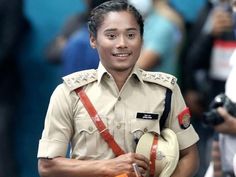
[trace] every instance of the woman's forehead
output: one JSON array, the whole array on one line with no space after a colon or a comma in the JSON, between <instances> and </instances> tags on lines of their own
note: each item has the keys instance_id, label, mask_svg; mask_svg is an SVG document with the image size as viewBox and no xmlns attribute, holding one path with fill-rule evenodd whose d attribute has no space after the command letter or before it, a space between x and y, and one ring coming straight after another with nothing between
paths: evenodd
<instances>
[{"instance_id":1,"label":"woman's forehead","mask_svg":"<svg viewBox=\"0 0 236 177\"><path fill-rule=\"evenodd\" d=\"M137 27L138 25L138 23L134 16L131 12L127 11L112 11L104 15L103 21L101 25L101 27L105 28L113 26L117 26L124 27L124 26L131 27L129 26Z\"/></svg>"}]
</instances>

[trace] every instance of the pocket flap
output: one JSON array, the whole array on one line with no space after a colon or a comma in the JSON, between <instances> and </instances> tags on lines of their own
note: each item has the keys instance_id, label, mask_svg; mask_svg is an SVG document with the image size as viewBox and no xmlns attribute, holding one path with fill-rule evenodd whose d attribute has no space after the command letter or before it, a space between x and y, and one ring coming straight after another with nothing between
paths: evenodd
<instances>
[{"instance_id":1,"label":"pocket flap","mask_svg":"<svg viewBox=\"0 0 236 177\"><path fill-rule=\"evenodd\" d=\"M160 134L159 121L155 120L147 120L137 119L133 119L131 122L131 133L135 133L137 131L142 131L143 133L150 132L154 132L158 134Z\"/></svg>"},{"instance_id":2,"label":"pocket flap","mask_svg":"<svg viewBox=\"0 0 236 177\"><path fill-rule=\"evenodd\" d=\"M75 120L76 124L76 128L79 133L84 131L90 134L92 134L96 131L98 131L97 128L91 119L84 119L76 118Z\"/></svg>"}]
</instances>

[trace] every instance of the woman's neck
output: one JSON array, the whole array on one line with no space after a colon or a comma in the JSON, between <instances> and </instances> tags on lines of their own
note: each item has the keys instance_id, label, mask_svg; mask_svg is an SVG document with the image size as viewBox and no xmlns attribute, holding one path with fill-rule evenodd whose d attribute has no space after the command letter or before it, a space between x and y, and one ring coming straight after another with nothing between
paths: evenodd
<instances>
[{"instance_id":1,"label":"woman's neck","mask_svg":"<svg viewBox=\"0 0 236 177\"><path fill-rule=\"evenodd\" d=\"M116 72L110 72L110 73L113 77L117 86L119 90L120 91L128 78L132 70L128 70L130 71L123 71L119 72L115 71Z\"/></svg>"}]
</instances>

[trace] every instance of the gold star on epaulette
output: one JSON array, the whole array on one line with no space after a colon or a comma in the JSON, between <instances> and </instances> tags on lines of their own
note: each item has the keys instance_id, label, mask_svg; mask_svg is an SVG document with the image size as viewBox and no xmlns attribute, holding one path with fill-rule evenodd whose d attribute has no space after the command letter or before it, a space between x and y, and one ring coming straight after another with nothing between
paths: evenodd
<instances>
[{"instance_id":1,"label":"gold star on epaulette","mask_svg":"<svg viewBox=\"0 0 236 177\"><path fill-rule=\"evenodd\" d=\"M97 80L97 74L96 70L92 69L94 70L87 70L74 73L71 74L64 77L63 78L65 84L69 87L70 91L75 90L75 89L88 84Z\"/></svg>"},{"instance_id":2,"label":"gold star on epaulette","mask_svg":"<svg viewBox=\"0 0 236 177\"><path fill-rule=\"evenodd\" d=\"M171 89L173 89L173 88L176 83L177 79L172 75L166 73L158 72L152 72L142 71L142 76L144 81L155 83Z\"/></svg>"}]
</instances>

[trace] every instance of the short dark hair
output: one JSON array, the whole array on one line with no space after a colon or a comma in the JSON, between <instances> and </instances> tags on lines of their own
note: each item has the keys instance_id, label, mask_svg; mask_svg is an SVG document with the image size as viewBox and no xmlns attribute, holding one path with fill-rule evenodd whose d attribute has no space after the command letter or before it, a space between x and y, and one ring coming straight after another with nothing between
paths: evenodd
<instances>
[{"instance_id":1,"label":"short dark hair","mask_svg":"<svg viewBox=\"0 0 236 177\"><path fill-rule=\"evenodd\" d=\"M96 37L97 37L97 31L98 29L101 25L103 23L104 17L107 13L112 12L126 11L131 12L134 16L139 26L140 30L140 35L143 36L144 26L144 22L143 18L136 8L128 3L127 0L112 0L101 4L93 9L90 14L90 16L88 20L88 27L90 34L91 34Z\"/></svg>"},{"instance_id":2,"label":"short dark hair","mask_svg":"<svg viewBox=\"0 0 236 177\"><path fill-rule=\"evenodd\" d=\"M90 11L99 5L103 3L109 1L107 0L91 0L89 3L89 9Z\"/></svg>"}]
</instances>

